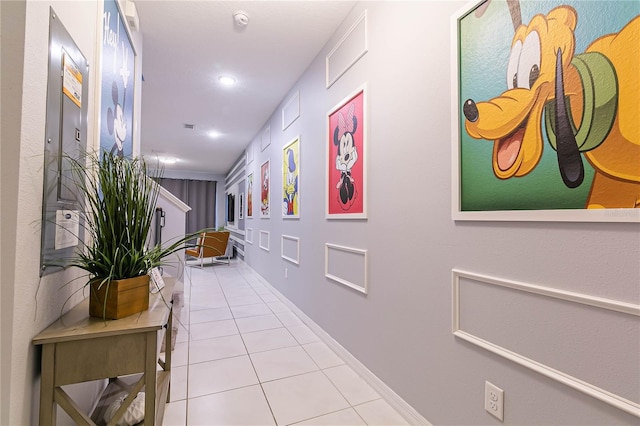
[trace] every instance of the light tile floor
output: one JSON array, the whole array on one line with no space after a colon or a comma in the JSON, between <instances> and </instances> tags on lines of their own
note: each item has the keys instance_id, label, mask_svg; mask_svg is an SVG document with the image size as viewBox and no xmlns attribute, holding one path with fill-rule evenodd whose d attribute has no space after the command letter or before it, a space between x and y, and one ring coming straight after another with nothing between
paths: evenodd
<instances>
[{"instance_id":1,"label":"light tile floor","mask_svg":"<svg viewBox=\"0 0 640 426\"><path fill-rule=\"evenodd\" d=\"M263 279L242 261L235 260L229 265L216 265L203 268L187 266L184 278L184 304L179 313L179 328L172 360L171 401L165 408L164 425L336 425L408 425L406 421L297 317L264 283Z\"/></svg>"}]
</instances>

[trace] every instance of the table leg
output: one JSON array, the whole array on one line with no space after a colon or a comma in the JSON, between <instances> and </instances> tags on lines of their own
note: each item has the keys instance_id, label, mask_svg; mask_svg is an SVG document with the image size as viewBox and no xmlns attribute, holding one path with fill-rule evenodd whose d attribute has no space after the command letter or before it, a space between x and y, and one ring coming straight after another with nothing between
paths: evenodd
<instances>
[{"instance_id":1,"label":"table leg","mask_svg":"<svg viewBox=\"0 0 640 426\"><path fill-rule=\"evenodd\" d=\"M145 418L144 425L155 426L156 406L156 395L157 375L156 371L157 359L157 345L158 335L157 331L152 331L147 333L146 346L145 377Z\"/></svg>"},{"instance_id":2,"label":"table leg","mask_svg":"<svg viewBox=\"0 0 640 426\"><path fill-rule=\"evenodd\" d=\"M167 327L165 331L165 363L164 370L170 374L171 374L172 352L172 346L173 342L172 339L173 335L172 331L173 313L172 307L171 307L168 320ZM170 401L171 385L171 381L169 381L169 386L167 391L167 395L166 402L169 403Z\"/></svg>"},{"instance_id":3,"label":"table leg","mask_svg":"<svg viewBox=\"0 0 640 426\"><path fill-rule=\"evenodd\" d=\"M51 343L42 345L41 378L40 403L39 422L40 426L53 426L56 422L56 405L54 401L54 373L55 351L55 344Z\"/></svg>"}]
</instances>

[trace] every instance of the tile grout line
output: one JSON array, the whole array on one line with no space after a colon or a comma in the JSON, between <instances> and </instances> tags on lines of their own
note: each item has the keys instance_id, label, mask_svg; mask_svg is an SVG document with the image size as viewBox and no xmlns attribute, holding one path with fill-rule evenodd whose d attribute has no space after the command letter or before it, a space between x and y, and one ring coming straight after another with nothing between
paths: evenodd
<instances>
[{"instance_id":1,"label":"tile grout line","mask_svg":"<svg viewBox=\"0 0 640 426\"><path fill-rule=\"evenodd\" d=\"M191 317L193 301L192 297L193 285L191 274L184 274L188 276L189 284L189 325L187 343L187 376L186 380L187 384L185 416L185 421L188 425L188 420L189 400L195 398L199 398L254 386L255 384L229 389L219 391L193 397L189 396L189 374L191 363L190 351L192 342L215 339L239 334L245 350L245 354L221 358L212 361L216 361L224 359L238 358L246 355L251 363L255 375L257 379L266 402L269 408L271 416L275 424L278 425L273 409L264 389L263 384L313 373L316 371L321 371L324 377L330 382L332 387L338 392L348 405L348 407L343 408L306 419L298 420L293 424L310 420L339 412L350 408L356 413L357 417L367 424L355 407L379 400L385 400L380 394L377 398L354 405L350 402L326 373L327 369L346 365L349 368L349 364L343 358L334 353L343 363L335 366L330 366L326 368L322 368L319 364L311 355L308 349L304 347L304 344L324 343L322 339L296 315L294 311L290 310L282 300L280 300L277 294L269 290L269 285L265 284L260 281L250 282L247 277L246 270L235 266L232 271L243 280L262 301L260 304L264 304L269 308L270 314L261 314L238 317L236 317L229 304L229 298L228 293L232 293L235 288L244 284L236 283L223 285L217 268L213 270L215 278L224 298L226 306L231 315L237 332L229 335L212 337L207 339L191 340ZM256 368L251 355L256 354L269 352L289 348L294 348L297 346L301 347L304 353L311 359L317 370L309 372L300 373L265 381L262 381L258 375ZM288 333L292 335L296 344L279 348L258 351L253 353L249 352L244 336L246 334L256 333L274 330L278 330L283 327ZM252 318L271 315L282 325L277 327L243 332L241 331L237 321L243 318ZM266 301L262 300L262 295L258 294L252 285L264 287L278 300L269 303L279 303L287 307L286 311L278 310L278 313ZM289 327L304 326L317 340L302 344L291 332ZM278 314L285 314L286 312L296 318L301 323L288 326L285 324ZM223 320L216 320L212 321L205 321L202 323L211 322L217 322ZM237 306L249 306L258 304L247 304ZM205 363L210 361L203 361L195 364Z\"/></svg>"},{"instance_id":2,"label":"tile grout line","mask_svg":"<svg viewBox=\"0 0 640 426\"><path fill-rule=\"evenodd\" d=\"M261 381L256 369L252 358L251 357L245 341L243 337L243 333L240 332L240 337L247 353L247 357L248 357L259 385L268 407L272 418L276 426L279 425L275 417L275 414L264 389ZM232 315L236 324L236 326L239 330L236 319L232 311ZM241 274L240 274L247 283L246 278Z\"/></svg>"}]
</instances>

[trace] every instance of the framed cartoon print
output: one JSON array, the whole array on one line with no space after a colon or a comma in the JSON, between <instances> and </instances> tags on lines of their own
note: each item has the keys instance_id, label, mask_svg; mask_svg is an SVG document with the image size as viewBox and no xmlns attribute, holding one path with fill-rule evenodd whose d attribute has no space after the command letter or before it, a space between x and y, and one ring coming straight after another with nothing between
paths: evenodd
<instances>
[{"instance_id":1,"label":"framed cartoon print","mask_svg":"<svg viewBox=\"0 0 640 426\"><path fill-rule=\"evenodd\" d=\"M640 31L640 2L608 1L605 14L602 2L568 0L564 1L497 0L473 2L459 12L452 22L453 39L452 68L456 74L452 84L453 184L452 215L455 220L491 220L640 222L640 127L637 121L640 111L639 87L640 83L640 45L636 36Z\"/></svg>"},{"instance_id":2,"label":"framed cartoon print","mask_svg":"<svg viewBox=\"0 0 640 426\"><path fill-rule=\"evenodd\" d=\"M102 83L100 94L100 148L119 156L131 157L133 152L135 73L135 59L136 53L130 37L129 28L116 0L104 0L103 25L101 51L101 79Z\"/></svg>"},{"instance_id":3,"label":"framed cartoon print","mask_svg":"<svg viewBox=\"0 0 640 426\"><path fill-rule=\"evenodd\" d=\"M246 215L248 219L253 217L253 185L254 177L253 173L250 173L247 177L247 201L246 203L247 207L247 211Z\"/></svg>"},{"instance_id":4,"label":"framed cartoon print","mask_svg":"<svg viewBox=\"0 0 640 426\"><path fill-rule=\"evenodd\" d=\"M261 164L261 176L260 174L261 182L260 191L261 195L260 200L260 218L270 218L270 164L269 160L268 160Z\"/></svg>"},{"instance_id":5,"label":"framed cartoon print","mask_svg":"<svg viewBox=\"0 0 640 426\"><path fill-rule=\"evenodd\" d=\"M326 218L331 219L367 219L366 189L367 184L366 173L367 106L366 99L366 84L341 101L327 113L326 158Z\"/></svg>"},{"instance_id":6,"label":"framed cartoon print","mask_svg":"<svg viewBox=\"0 0 640 426\"><path fill-rule=\"evenodd\" d=\"M282 214L284 219L292 219L299 218L300 180L300 137L298 136L283 147L283 166L282 175L283 195Z\"/></svg>"}]
</instances>

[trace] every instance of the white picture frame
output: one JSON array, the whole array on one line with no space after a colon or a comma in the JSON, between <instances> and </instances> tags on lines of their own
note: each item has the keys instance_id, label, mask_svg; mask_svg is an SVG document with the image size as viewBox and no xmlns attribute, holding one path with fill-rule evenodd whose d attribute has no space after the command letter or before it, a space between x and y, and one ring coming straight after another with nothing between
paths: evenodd
<instances>
[{"instance_id":1,"label":"white picture frame","mask_svg":"<svg viewBox=\"0 0 640 426\"><path fill-rule=\"evenodd\" d=\"M270 160L266 160L261 164L260 173L260 218L265 219L270 218L271 204L271 193L270 189L271 185L271 175Z\"/></svg>"},{"instance_id":2,"label":"white picture frame","mask_svg":"<svg viewBox=\"0 0 640 426\"><path fill-rule=\"evenodd\" d=\"M283 219L300 219L301 169L301 143L300 136L298 135L282 147L282 171L281 188L283 192L282 201L282 209L281 213Z\"/></svg>"},{"instance_id":3,"label":"white picture frame","mask_svg":"<svg viewBox=\"0 0 640 426\"><path fill-rule=\"evenodd\" d=\"M519 169L521 161L516 160L512 166L500 166L498 162L498 143L509 135L490 137L495 140L475 139L479 134L472 137L467 126L471 125L473 129L478 118L472 121L465 118L464 105L471 101L478 112L478 105L495 105L502 97L512 99L512 105L525 104L514 97L504 81L509 58L509 50L513 44L514 32L507 31L505 35L483 34L481 28L510 27L519 21L526 26L530 23L519 12L508 8L507 2L488 2L475 0L468 3L451 17L451 67L453 77L451 81L452 184L451 210L453 220L494 221L619 222L640 222L640 208L587 208L592 202L591 194L602 194L607 191L595 191L590 187L593 175L598 173L596 166L591 167L585 153L578 153L584 169L584 180L576 178L575 182L563 183L562 168L553 147L541 137L541 153L540 161ZM579 19L574 38L570 42L571 52L577 42L587 45L604 34L617 32L628 19L624 16L617 17L615 25L609 14L602 15L597 4L567 0L567 4L580 5L582 12L593 10L586 21ZM534 3L536 14L545 17L552 9L546 2ZM543 112L540 127L548 133ZM477 73L478 68L490 68L492 72ZM598 20L588 27L580 22L591 22L592 18ZM517 158L525 153L518 147ZM492 133L498 135L498 130L489 129ZM584 53L576 48L575 55ZM480 52L491 52L490 57ZM622 192L631 189L617 189Z\"/></svg>"},{"instance_id":4,"label":"white picture frame","mask_svg":"<svg viewBox=\"0 0 640 426\"><path fill-rule=\"evenodd\" d=\"M347 219L360 220L367 219L368 187L368 84L364 83L343 99L327 112L325 143L325 219ZM342 127L340 123L344 123L346 127Z\"/></svg>"}]
</instances>

